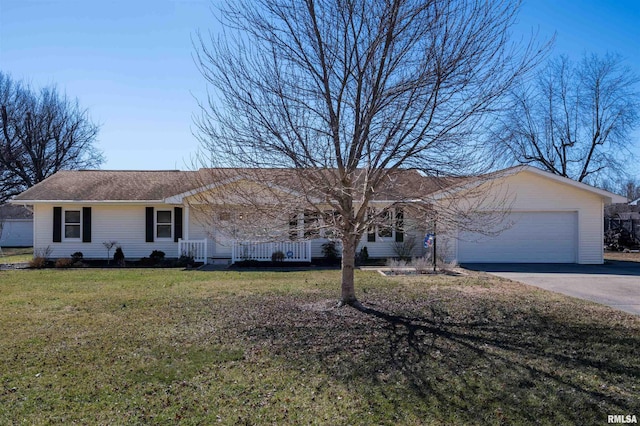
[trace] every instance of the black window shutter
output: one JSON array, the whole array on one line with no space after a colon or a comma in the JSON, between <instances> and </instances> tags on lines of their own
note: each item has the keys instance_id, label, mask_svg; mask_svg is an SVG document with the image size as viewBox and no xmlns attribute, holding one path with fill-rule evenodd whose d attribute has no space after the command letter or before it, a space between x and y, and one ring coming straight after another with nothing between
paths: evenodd
<instances>
[{"instance_id":1,"label":"black window shutter","mask_svg":"<svg viewBox=\"0 0 640 426\"><path fill-rule=\"evenodd\" d=\"M174 207L174 242L178 242L178 241L183 235L183 209L180 207Z\"/></svg>"},{"instance_id":2,"label":"black window shutter","mask_svg":"<svg viewBox=\"0 0 640 426\"><path fill-rule=\"evenodd\" d=\"M152 207L146 207L146 228L145 226L146 234L146 242L153 242L154 240L154 208Z\"/></svg>"},{"instance_id":3,"label":"black window shutter","mask_svg":"<svg viewBox=\"0 0 640 426\"><path fill-rule=\"evenodd\" d=\"M91 207L82 207L82 222L83 226L82 233L82 242L86 243L91 242Z\"/></svg>"},{"instance_id":4,"label":"black window shutter","mask_svg":"<svg viewBox=\"0 0 640 426\"><path fill-rule=\"evenodd\" d=\"M53 207L53 242L62 242L62 207Z\"/></svg>"}]
</instances>

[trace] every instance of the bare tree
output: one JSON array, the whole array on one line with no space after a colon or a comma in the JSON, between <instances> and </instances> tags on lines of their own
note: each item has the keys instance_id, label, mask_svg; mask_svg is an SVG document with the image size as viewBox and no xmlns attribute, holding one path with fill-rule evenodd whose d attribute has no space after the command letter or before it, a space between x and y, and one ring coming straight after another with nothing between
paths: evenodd
<instances>
[{"instance_id":1,"label":"bare tree","mask_svg":"<svg viewBox=\"0 0 640 426\"><path fill-rule=\"evenodd\" d=\"M225 31L207 38L199 34L195 43L197 65L214 91L201 105L201 114L195 119L202 148L199 165L228 171L228 182L240 182L248 174L254 182L269 182L269 195L252 185L248 191L235 184L225 203L219 191L210 202L240 206L257 219L267 214L265 206L277 206L282 215L296 207L317 213L342 243L342 304L357 303L354 285L354 262L357 243L373 224L387 222L392 207L413 197L411 208L422 207L425 215L433 213L431 201L418 199L428 191L419 192L421 183L399 179L402 170L417 169L425 176L452 178L487 171L488 159L477 154L473 135L484 123L485 114L492 111L514 81L536 64L543 49L511 44L507 39L518 8L511 2L496 1L328 0L240 0L227 2L220 14ZM384 192L396 194L393 205L376 204Z\"/></svg>"},{"instance_id":2,"label":"bare tree","mask_svg":"<svg viewBox=\"0 0 640 426\"><path fill-rule=\"evenodd\" d=\"M564 56L552 60L539 72L535 81L522 86L512 94L513 107L510 113L503 116L498 131L493 136L508 163L532 164L552 173L577 180L598 184L604 179L619 180L625 171L625 164L630 164L629 160L632 132L639 122L640 95L637 90L638 77L626 66L618 55L608 54L603 57L586 54L580 62L574 63Z\"/></svg>"},{"instance_id":3,"label":"bare tree","mask_svg":"<svg viewBox=\"0 0 640 426\"><path fill-rule=\"evenodd\" d=\"M71 101L59 93L55 87L46 87L37 92L27 85L20 82L15 82L7 75L0 72L0 173L2 180L0 184L0 202L4 201L41 181L59 170L97 167L104 161L102 155L94 146L99 127L90 121L87 111L80 108L77 101Z\"/></svg>"}]
</instances>

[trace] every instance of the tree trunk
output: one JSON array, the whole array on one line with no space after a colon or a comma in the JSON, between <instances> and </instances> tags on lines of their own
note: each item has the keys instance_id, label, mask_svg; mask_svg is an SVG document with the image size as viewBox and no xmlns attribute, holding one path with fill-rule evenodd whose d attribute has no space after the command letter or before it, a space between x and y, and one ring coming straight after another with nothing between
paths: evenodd
<instances>
[{"instance_id":1,"label":"tree trunk","mask_svg":"<svg viewBox=\"0 0 640 426\"><path fill-rule=\"evenodd\" d=\"M341 300L339 305L352 305L357 302L355 294L354 279L355 258L356 244L356 237L352 235L345 235L342 239L342 265Z\"/></svg>"}]
</instances>

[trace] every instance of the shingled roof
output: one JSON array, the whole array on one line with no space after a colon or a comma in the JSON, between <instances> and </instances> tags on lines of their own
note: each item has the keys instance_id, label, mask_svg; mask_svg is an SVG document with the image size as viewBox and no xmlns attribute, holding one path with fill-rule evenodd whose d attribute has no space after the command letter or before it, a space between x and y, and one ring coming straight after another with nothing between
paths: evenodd
<instances>
[{"instance_id":1,"label":"shingled roof","mask_svg":"<svg viewBox=\"0 0 640 426\"><path fill-rule=\"evenodd\" d=\"M203 169L196 171L125 171L91 170L60 171L15 197L13 201L26 203L48 201L93 201L97 202L114 201L163 201L167 198L199 189L235 177L256 178L257 181L270 181L281 186L285 186L294 191L300 190L301 184L299 176L300 170L288 169ZM374 198L389 200L417 197L441 189L442 185L441 179L425 178L416 171L400 170L392 173L388 179L377 190Z\"/></svg>"},{"instance_id":2,"label":"shingled roof","mask_svg":"<svg viewBox=\"0 0 640 426\"><path fill-rule=\"evenodd\" d=\"M193 188L193 172L181 171L118 171L96 170L80 170L78 171L60 171L16 196L13 201L118 201L143 201L162 200L170 196Z\"/></svg>"}]
</instances>

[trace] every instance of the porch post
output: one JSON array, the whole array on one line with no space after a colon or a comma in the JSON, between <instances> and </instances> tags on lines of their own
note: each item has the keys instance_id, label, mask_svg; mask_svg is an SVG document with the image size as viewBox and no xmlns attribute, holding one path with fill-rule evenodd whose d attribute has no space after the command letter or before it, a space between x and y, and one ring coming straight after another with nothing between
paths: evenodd
<instances>
[{"instance_id":1,"label":"porch post","mask_svg":"<svg viewBox=\"0 0 640 426\"><path fill-rule=\"evenodd\" d=\"M184 211L183 238L185 240L190 240L189 231L190 213L189 206L188 204L184 206Z\"/></svg>"}]
</instances>

